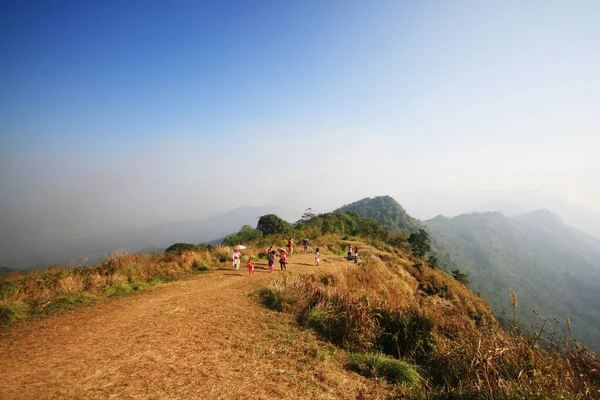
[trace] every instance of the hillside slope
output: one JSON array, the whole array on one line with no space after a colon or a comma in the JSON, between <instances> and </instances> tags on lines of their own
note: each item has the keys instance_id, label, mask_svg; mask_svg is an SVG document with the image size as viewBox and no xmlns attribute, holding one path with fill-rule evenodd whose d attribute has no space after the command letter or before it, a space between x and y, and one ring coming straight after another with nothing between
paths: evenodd
<instances>
[{"instance_id":1,"label":"hillside slope","mask_svg":"<svg viewBox=\"0 0 600 400\"><path fill-rule=\"evenodd\" d=\"M519 296L518 315L524 328L535 330L541 320L532 311L563 322L568 314L571 322L573 336L596 349L600 348L600 247L595 247L596 239L567 226L555 215L543 209L510 219L499 213L474 213L451 218L437 217L425 223L444 253L449 254L456 266L469 274L472 289L480 293L498 315L508 319L512 314L508 291L513 288ZM566 332L564 327L559 333Z\"/></svg>"}]
</instances>

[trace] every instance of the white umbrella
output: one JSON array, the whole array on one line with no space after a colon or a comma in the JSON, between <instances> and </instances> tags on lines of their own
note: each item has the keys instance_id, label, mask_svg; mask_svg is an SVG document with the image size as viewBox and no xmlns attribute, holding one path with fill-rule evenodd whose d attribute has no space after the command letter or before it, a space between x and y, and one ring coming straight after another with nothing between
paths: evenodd
<instances>
[{"instance_id":1,"label":"white umbrella","mask_svg":"<svg viewBox=\"0 0 600 400\"><path fill-rule=\"evenodd\" d=\"M242 245L236 245L234 248L234 250L242 250L246 249L246 246Z\"/></svg>"}]
</instances>

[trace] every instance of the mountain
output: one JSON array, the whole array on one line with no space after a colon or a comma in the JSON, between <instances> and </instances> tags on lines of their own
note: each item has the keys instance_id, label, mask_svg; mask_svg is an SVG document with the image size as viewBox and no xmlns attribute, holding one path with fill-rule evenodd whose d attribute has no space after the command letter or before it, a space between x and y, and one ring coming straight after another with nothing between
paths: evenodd
<instances>
[{"instance_id":1,"label":"mountain","mask_svg":"<svg viewBox=\"0 0 600 400\"><path fill-rule=\"evenodd\" d=\"M335 211L356 212L363 217L372 218L389 229L414 231L420 227L426 227L430 234L433 249L437 256L441 267L448 271L458 269L463 273L467 273L470 285L490 305L497 316L508 325L512 312L508 291L513 288L519 296L518 312L522 328L535 329L540 321L532 311L563 321L569 314L573 330L573 336L596 349L600 349L600 248L600 240L582 231L565 224L558 215L547 210L537 210L521 214L511 218L497 212L475 213L461 215L453 218L439 216L424 222L414 219L390 196L363 199Z\"/></svg>"},{"instance_id":2,"label":"mountain","mask_svg":"<svg viewBox=\"0 0 600 400\"><path fill-rule=\"evenodd\" d=\"M176 242L205 243L223 237L232 232L237 232L242 225L256 226L259 216L272 213L287 215L292 213L272 205L265 205L260 207L244 206L202 220L173 222L143 228L133 229L71 240L59 240L26 244L8 254L1 254L0 263L23 269L35 267L45 267L52 264L72 264L76 263L89 264L97 262L111 252L120 251L139 251L146 248L151 251L163 249Z\"/></svg>"},{"instance_id":3,"label":"mountain","mask_svg":"<svg viewBox=\"0 0 600 400\"><path fill-rule=\"evenodd\" d=\"M535 330L541 320L533 311L552 319L563 321L568 314L571 320L573 336L596 349L600 349L600 250L600 240L567 225L555 214L547 210L538 210L510 218L496 212L464 214L453 218L437 217L424 222L441 253L452 260L453 266L468 274L471 288L479 293L501 319L510 319L512 312L509 296L510 289L514 289L519 296L518 315L522 327Z\"/></svg>"},{"instance_id":4,"label":"mountain","mask_svg":"<svg viewBox=\"0 0 600 400\"><path fill-rule=\"evenodd\" d=\"M366 198L341 207L333 212L356 212L364 218L372 218L384 226L384 228L394 231L408 231L412 232L416 231L422 226L421 222L410 216L403 207L390 196L377 196L379 197Z\"/></svg>"},{"instance_id":5,"label":"mountain","mask_svg":"<svg viewBox=\"0 0 600 400\"><path fill-rule=\"evenodd\" d=\"M403 204L411 215L415 216L422 220L430 219L436 215L455 216L473 212L500 212L507 216L516 216L526 212L542 209L547 209L557 214L569 225L596 237L600 239L600 213L579 205L570 203L555 196L532 190L465 191L458 191L428 190L423 191L399 193L395 198L401 198Z\"/></svg>"}]
</instances>

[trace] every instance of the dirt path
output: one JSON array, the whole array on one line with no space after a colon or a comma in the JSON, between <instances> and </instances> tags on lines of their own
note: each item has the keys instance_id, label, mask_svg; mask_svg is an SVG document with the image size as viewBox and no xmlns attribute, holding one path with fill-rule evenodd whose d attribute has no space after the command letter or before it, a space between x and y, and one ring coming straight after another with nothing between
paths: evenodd
<instances>
[{"instance_id":1,"label":"dirt path","mask_svg":"<svg viewBox=\"0 0 600 400\"><path fill-rule=\"evenodd\" d=\"M0 373L4 380L0 388L0 399L139 399L338 398L377 397L383 388L343 369L343 354L338 350L316 339L310 331L299 329L289 315L274 312L261 306L250 294L281 272L269 273L261 261L254 276L249 278L246 270L236 272L226 265L191 279L157 286L136 295L116 299L42 320L19 324L4 331L0 337ZM315 271L313 255L294 255L288 269L299 272ZM321 268L337 268L336 263L322 263Z\"/></svg>"}]
</instances>

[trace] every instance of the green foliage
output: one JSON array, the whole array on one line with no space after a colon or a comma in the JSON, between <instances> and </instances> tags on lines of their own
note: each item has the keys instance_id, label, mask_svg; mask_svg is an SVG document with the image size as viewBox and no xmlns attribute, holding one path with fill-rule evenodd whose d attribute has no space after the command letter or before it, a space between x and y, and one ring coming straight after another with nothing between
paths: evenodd
<instances>
[{"instance_id":1,"label":"green foliage","mask_svg":"<svg viewBox=\"0 0 600 400\"><path fill-rule=\"evenodd\" d=\"M164 253L182 254L183 252L192 251L197 252L201 252L206 250L206 247L202 245L197 245L186 243L175 243L167 248Z\"/></svg>"},{"instance_id":2,"label":"green foliage","mask_svg":"<svg viewBox=\"0 0 600 400\"><path fill-rule=\"evenodd\" d=\"M386 354L402 358L408 358L418 363L425 364L429 363L433 358L436 351L433 335L433 330L435 326L435 319L422 310L416 309L411 309L404 313L384 307L375 310L376 319L378 324L381 328L381 333L378 337L375 343L378 348Z\"/></svg>"},{"instance_id":3,"label":"green foliage","mask_svg":"<svg viewBox=\"0 0 600 400\"><path fill-rule=\"evenodd\" d=\"M307 221L311 219L317 215L313 213L312 208L308 207L302 215L301 218L302 221Z\"/></svg>"},{"instance_id":4,"label":"green foliage","mask_svg":"<svg viewBox=\"0 0 600 400\"><path fill-rule=\"evenodd\" d=\"M600 352L600 308L592 306L600 303L600 241L564 225L557 217L547 212L539 211L511 219L499 213L473 213L452 218L438 217L426 222L442 264L448 271L457 270L468 275L469 286L489 304L496 315L508 320L511 308L508 292L513 288L519 295L518 321L520 329L533 333L539 330L540 324L532 309L562 321L568 314L571 320L573 337ZM559 334L568 333L563 326Z\"/></svg>"},{"instance_id":5,"label":"green foliage","mask_svg":"<svg viewBox=\"0 0 600 400\"><path fill-rule=\"evenodd\" d=\"M350 356L346 367L368 377L379 377L384 378L394 383L404 383L410 385L417 385L422 379L414 366L407 363L390 357L384 354L378 353L357 353Z\"/></svg>"},{"instance_id":6,"label":"green foliage","mask_svg":"<svg viewBox=\"0 0 600 400\"><path fill-rule=\"evenodd\" d=\"M469 282L468 276L466 274L459 272L461 271L457 269L452 271L453 278L460 282L467 286L468 286Z\"/></svg>"},{"instance_id":7,"label":"green foliage","mask_svg":"<svg viewBox=\"0 0 600 400\"><path fill-rule=\"evenodd\" d=\"M231 235L227 237L223 240L222 244L229 246L234 246L240 244L246 244L252 241L262 238L263 235L261 231L257 229L255 229L248 225L243 225L239 231L235 234Z\"/></svg>"},{"instance_id":8,"label":"green foliage","mask_svg":"<svg viewBox=\"0 0 600 400\"><path fill-rule=\"evenodd\" d=\"M291 304L289 299L284 298L283 291L270 287L258 289L258 295L264 305L268 308L277 311L283 311L284 308L290 304Z\"/></svg>"},{"instance_id":9,"label":"green foliage","mask_svg":"<svg viewBox=\"0 0 600 400\"><path fill-rule=\"evenodd\" d=\"M24 319L30 315L32 309L31 305L25 302L16 302L18 303L6 304L0 303L0 324L2 325L18 321Z\"/></svg>"},{"instance_id":10,"label":"green foliage","mask_svg":"<svg viewBox=\"0 0 600 400\"><path fill-rule=\"evenodd\" d=\"M206 271L210 269L208 265L204 263L202 263L196 260L192 264L192 270L199 271Z\"/></svg>"},{"instance_id":11,"label":"green foliage","mask_svg":"<svg viewBox=\"0 0 600 400\"><path fill-rule=\"evenodd\" d=\"M406 231L415 232L423 225L417 220L408 215L402 206L395 201L391 196L381 196L380 197L366 198L342 207L334 212L345 213L353 212L358 214L364 218L369 218L374 220L381 224L385 229L394 232Z\"/></svg>"},{"instance_id":12,"label":"green foliage","mask_svg":"<svg viewBox=\"0 0 600 400\"><path fill-rule=\"evenodd\" d=\"M424 255L431 250L431 242L428 233L423 229L419 229L418 233L411 233L409 237L408 242L410 243L411 247L412 254L416 257L420 258L424 256Z\"/></svg>"},{"instance_id":13,"label":"green foliage","mask_svg":"<svg viewBox=\"0 0 600 400\"><path fill-rule=\"evenodd\" d=\"M439 267L439 262L437 256L433 255L429 255L427 261L430 267L436 269Z\"/></svg>"},{"instance_id":14,"label":"green foliage","mask_svg":"<svg viewBox=\"0 0 600 400\"><path fill-rule=\"evenodd\" d=\"M374 219L366 218L362 218L359 214L352 212L345 213L339 212L322 214L313 217L309 220L301 220L296 225L295 230L303 232L314 232L318 235L336 234L341 235L346 238L350 236L360 236L382 240L386 242L393 238L398 244L403 236L396 234L392 234L384 228Z\"/></svg>"},{"instance_id":15,"label":"green foliage","mask_svg":"<svg viewBox=\"0 0 600 400\"><path fill-rule=\"evenodd\" d=\"M269 214L260 217L257 226L257 230L261 232L265 236L277 234L283 234L289 232L291 228L290 224L277 216L273 214Z\"/></svg>"}]
</instances>

